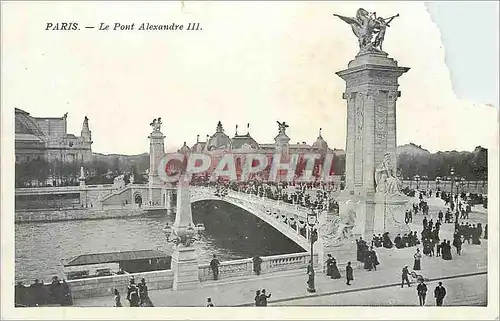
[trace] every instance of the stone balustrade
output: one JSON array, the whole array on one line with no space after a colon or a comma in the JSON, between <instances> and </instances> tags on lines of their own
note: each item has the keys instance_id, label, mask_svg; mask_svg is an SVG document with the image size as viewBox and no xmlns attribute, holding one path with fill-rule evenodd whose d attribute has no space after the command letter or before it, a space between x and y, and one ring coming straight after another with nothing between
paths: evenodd
<instances>
[{"instance_id":1,"label":"stone balustrade","mask_svg":"<svg viewBox=\"0 0 500 321\"><path fill-rule=\"evenodd\" d=\"M67 281L74 299L83 298L106 296L112 297L114 289L118 289L122 296L122 300L126 298L126 289L130 279L133 275L137 284L141 279L145 277L149 290L160 290L172 288L174 275L172 270L161 270L148 272L129 274L98 277L89 278ZM311 256L307 252L262 257L261 274L268 274L278 272L304 269L304 273ZM219 279L228 279L254 275L252 258L222 262L219 271ZM209 264L203 264L199 266L199 278L201 282L213 280L213 275L211 270ZM313 255L315 267L318 267L318 255L317 253Z\"/></svg>"},{"instance_id":2,"label":"stone balustrade","mask_svg":"<svg viewBox=\"0 0 500 321\"><path fill-rule=\"evenodd\" d=\"M310 259L310 254L306 252L301 253L289 254L262 257L261 274L265 274L290 270L305 269L307 266ZM227 279L235 277L248 276L254 275L252 258L245 259L222 262L219 268L219 279ZM213 274L209 264L203 264L199 266L199 273L200 281L213 280ZM315 266L318 266L318 255L316 252L313 257Z\"/></svg>"}]
</instances>

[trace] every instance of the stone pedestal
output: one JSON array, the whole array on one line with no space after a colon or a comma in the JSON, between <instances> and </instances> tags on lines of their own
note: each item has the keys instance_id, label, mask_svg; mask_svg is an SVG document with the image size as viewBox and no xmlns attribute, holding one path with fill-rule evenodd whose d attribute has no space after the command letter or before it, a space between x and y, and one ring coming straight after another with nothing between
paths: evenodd
<instances>
[{"instance_id":1,"label":"stone pedestal","mask_svg":"<svg viewBox=\"0 0 500 321\"><path fill-rule=\"evenodd\" d=\"M367 196L375 191L374 173L376 166L382 162L385 153L390 153L393 167L396 168L396 101L400 94L398 90L398 78L410 68L398 67L395 60L387 57L386 53L368 53L360 56L349 63L348 69L336 73L346 81L346 90L343 96L347 101L347 128L346 151L346 188L352 195Z\"/></svg>"},{"instance_id":2,"label":"stone pedestal","mask_svg":"<svg viewBox=\"0 0 500 321\"><path fill-rule=\"evenodd\" d=\"M80 198L80 203L82 207L87 207L88 200L86 187L85 180L84 178L80 177L79 180L79 186L80 190L79 194Z\"/></svg>"},{"instance_id":3,"label":"stone pedestal","mask_svg":"<svg viewBox=\"0 0 500 321\"><path fill-rule=\"evenodd\" d=\"M196 251L195 247L177 247L174 251L172 255L172 262L171 266L174 274L173 286L173 290L176 291L194 289L199 286L199 276L198 263Z\"/></svg>"}]
</instances>

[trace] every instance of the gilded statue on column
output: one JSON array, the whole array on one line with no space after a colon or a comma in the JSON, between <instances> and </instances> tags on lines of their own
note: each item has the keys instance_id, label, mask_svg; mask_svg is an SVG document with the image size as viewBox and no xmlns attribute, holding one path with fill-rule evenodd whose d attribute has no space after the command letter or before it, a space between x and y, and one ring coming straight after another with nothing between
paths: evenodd
<instances>
[{"instance_id":1,"label":"gilded statue on column","mask_svg":"<svg viewBox=\"0 0 500 321\"><path fill-rule=\"evenodd\" d=\"M393 19L399 16L398 14L388 18L377 17L376 12L369 13L366 9L361 8L357 10L356 17L347 17L336 14L333 15L350 25L354 34L355 34L358 39L360 50L360 54L370 52L383 52L382 47L386 31Z\"/></svg>"}]
</instances>

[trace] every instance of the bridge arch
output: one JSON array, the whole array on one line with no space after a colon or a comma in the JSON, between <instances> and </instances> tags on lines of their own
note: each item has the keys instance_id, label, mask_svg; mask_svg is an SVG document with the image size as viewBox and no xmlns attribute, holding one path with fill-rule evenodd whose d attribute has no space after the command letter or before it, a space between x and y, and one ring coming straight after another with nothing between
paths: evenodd
<instances>
[{"instance_id":1,"label":"bridge arch","mask_svg":"<svg viewBox=\"0 0 500 321\"><path fill-rule=\"evenodd\" d=\"M292 228L288 224L283 222L287 216L275 206L265 206L253 204L231 196L220 197L207 193L197 194L191 196L191 205L203 201L220 201L237 207L255 216L268 224L305 250L310 249L310 244L306 237L302 236L297 230ZM293 218L296 220L295 224L300 224L297 219Z\"/></svg>"}]
</instances>

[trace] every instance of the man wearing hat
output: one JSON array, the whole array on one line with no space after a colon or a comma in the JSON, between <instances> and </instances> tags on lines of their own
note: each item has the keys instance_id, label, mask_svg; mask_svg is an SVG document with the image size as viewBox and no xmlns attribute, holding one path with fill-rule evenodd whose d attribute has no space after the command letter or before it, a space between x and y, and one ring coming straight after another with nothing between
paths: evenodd
<instances>
[{"instance_id":1,"label":"man wearing hat","mask_svg":"<svg viewBox=\"0 0 500 321\"><path fill-rule=\"evenodd\" d=\"M410 286L410 282L408 276L409 272L408 269L408 265L405 265L403 269L402 270L402 277L401 288L403 288L405 281L407 284L409 288Z\"/></svg>"},{"instance_id":2,"label":"man wearing hat","mask_svg":"<svg viewBox=\"0 0 500 321\"><path fill-rule=\"evenodd\" d=\"M127 287L127 299L129 302L130 307L134 307L139 306L139 298L137 286L136 286L134 277L131 277L129 283L129 285Z\"/></svg>"},{"instance_id":3,"label":"man wearing hat","mask_svg":"<svg viewBox=\"0 0 500 321\"><path fill-rule=\"evenodd\" d=\"M420 281L420 282L417 287L417 293L419 298L420 306L424 306L425 304L425 300L427 291L427 287L422 278Z\"/></svg>"},{"instance_id":4,"label":"man wearing hat","mask_svg":"<svg viewBox=\"0 0 500 321\"><path fill-rule=\"evenodd\" d=\"M443 300L446 294L446 289L442 286L442 282L439 282L437 287L436 287L434 291L434 295L436 300L436 306L442 306L443 304Z\"/></svg>"}]
</instances>

